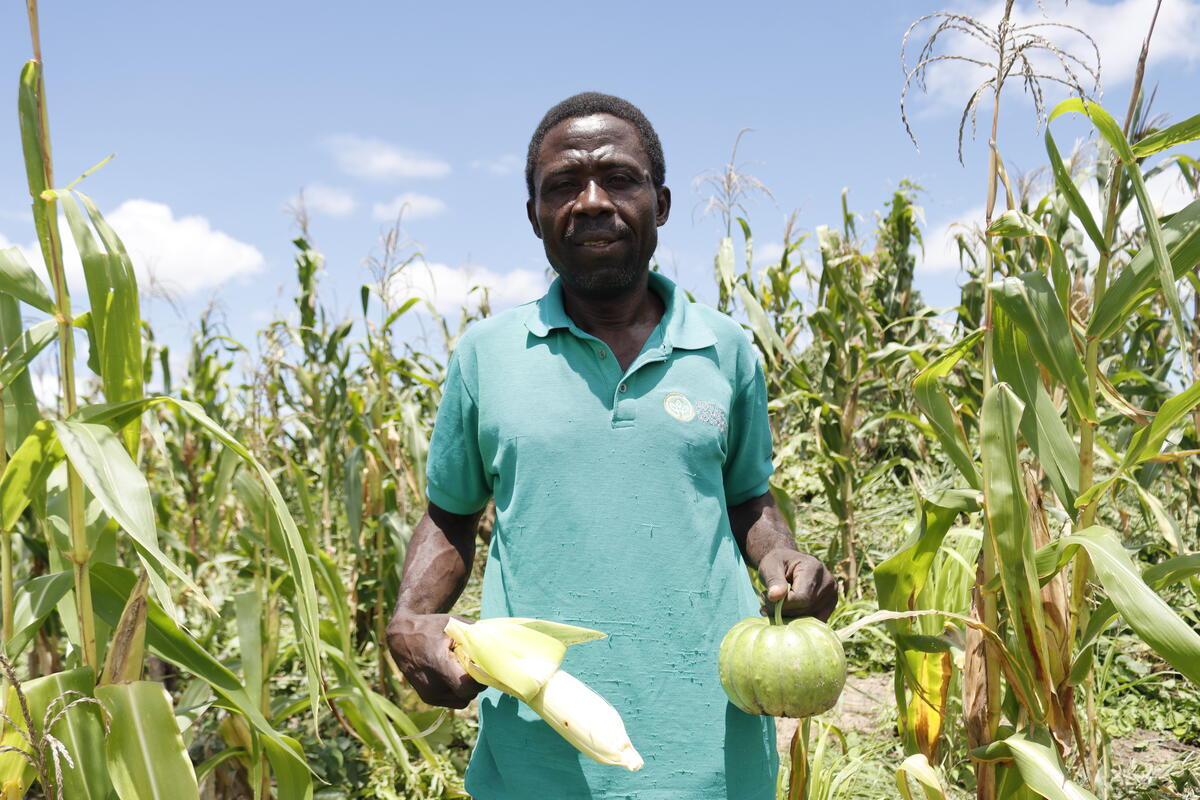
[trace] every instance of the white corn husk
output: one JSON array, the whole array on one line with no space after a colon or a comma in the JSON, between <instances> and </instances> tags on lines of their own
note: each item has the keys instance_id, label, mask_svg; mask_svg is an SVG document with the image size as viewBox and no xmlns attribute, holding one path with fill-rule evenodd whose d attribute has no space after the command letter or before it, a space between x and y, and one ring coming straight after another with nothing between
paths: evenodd
<instances>
[{"instance_id":1,"label":"white corn husk","mask_svg":"<svg viewBox=\"0 0 1200 800\"><path fill-rule=\"evenodd\" d=\"M512 695L523 701L578 750L599 763L622 766L632 771L640 769L644 762L630 741L619 713L604 698L574 677L559 668L567 645L602 637L600 633L581 628L537 620L498 618L466 624L452 618L446 628L455 656L474 679Z\"/></svg>"}]
</instances>

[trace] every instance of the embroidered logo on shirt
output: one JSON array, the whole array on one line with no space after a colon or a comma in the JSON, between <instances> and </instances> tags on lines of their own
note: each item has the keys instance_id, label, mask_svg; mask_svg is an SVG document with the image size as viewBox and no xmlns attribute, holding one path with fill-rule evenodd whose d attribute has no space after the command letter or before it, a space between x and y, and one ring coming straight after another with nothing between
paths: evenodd
<instances>
[{"instance_id":1,"label":"embroidered logo on shirt","mask_svg":"<svg viewBox=\"0 0 1200 800\"><path fill-rule=\"evenodd\" d=\"M715 403L704 401L698 401L696 404L696 414L700 420L709 424L715 427L723 434L727 433L727 419L725 411L721 406Z\"/></svg>"},{"instance_id":2,"label":"embroidered logo on shirt","mask_svg":"<svg viewBox=\"0 0 1200 800\"><path fill-rule=\"evenodd\" d=\"M677 392L673 392L666 395L664 399L664 408L668 414L677 419L684 422L691 421L695 416L695 410L689 400L682 394Z\"/></svg>"}]
</instances>

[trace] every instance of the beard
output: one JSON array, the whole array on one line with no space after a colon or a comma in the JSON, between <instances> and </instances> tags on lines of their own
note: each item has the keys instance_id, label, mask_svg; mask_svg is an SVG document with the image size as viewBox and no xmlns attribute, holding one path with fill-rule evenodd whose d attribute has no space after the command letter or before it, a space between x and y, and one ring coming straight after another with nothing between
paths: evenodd
<instances>
[{"instance_id":1,"label":"beard","mask_svg":"<svg viewBox=\"0 0 1200 800\"><path fill-rule=\"evenodd\" d=\"M550 264L568 289L577 296L600 300L612 299L626 294L638 286L648 265L640 267L630 260L610 266L581 268Z\"/></svg>"}]
</instances>

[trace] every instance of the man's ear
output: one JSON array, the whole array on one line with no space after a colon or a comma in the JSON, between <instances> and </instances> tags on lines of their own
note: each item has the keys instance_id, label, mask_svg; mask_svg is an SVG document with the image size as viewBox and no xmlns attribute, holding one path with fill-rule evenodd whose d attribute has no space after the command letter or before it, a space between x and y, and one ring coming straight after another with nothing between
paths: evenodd
<instances>
[{"instance_id":1,"label":"man's ear","mask_svg":"<svg viewBox=\"0 0 1200 800\"><path fill-rule=\"evenodd\" d=\"M534 200L532 198L527 201L526 207L527 209L527 216L532 227L534 235L539 239L542 239L542 233L540 229L540 225L535 212Z\"/></svg>"},{"instance_id":2,"label":"man's ear","mask_svg":"<svg viewBox=\"0 0 1200 800\"><path fill-rule=\"evenodd\" d=\"M664 186L656 190L657 200L656 225L660 227L665 224L669 216L671 201L671 193L668 187Z\"/></svg>"}]
</instances>

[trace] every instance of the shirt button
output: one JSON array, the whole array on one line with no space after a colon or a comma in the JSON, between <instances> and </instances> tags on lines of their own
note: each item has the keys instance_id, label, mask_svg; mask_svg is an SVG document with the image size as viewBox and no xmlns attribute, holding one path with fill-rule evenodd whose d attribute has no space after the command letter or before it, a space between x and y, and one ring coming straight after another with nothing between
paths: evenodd
<instances>
[{"instance_id":1,"label":"shirt button","mask_svg":"<svg viewBox=\"0 0 1200 800\"><path fill-rule=\"evenodd\" d=\"M618 388L619 393L623 393L627 392L627 387L626 383L621 383Z\"/></svg>"},{"instance_id":2,"label":"shirt button","mask_svg":"<svg viewBox=\"0 0 1200 800\"><path fill-rule=\"evenodd\" d=\"M603 349L597 349L597 356L601 359L607 358L607 351Z\"/></svg>"}]
</instances>

